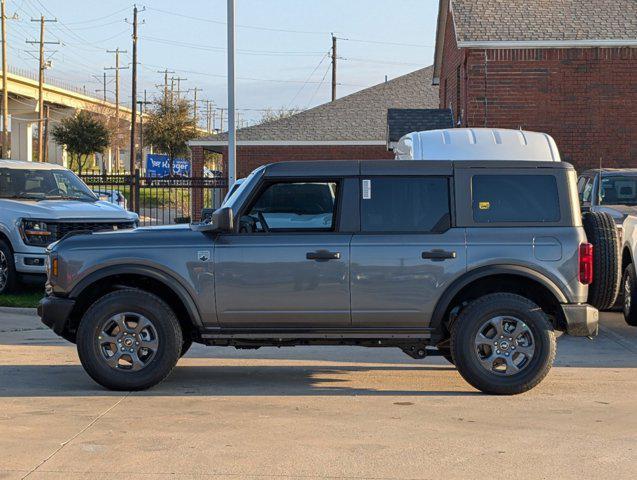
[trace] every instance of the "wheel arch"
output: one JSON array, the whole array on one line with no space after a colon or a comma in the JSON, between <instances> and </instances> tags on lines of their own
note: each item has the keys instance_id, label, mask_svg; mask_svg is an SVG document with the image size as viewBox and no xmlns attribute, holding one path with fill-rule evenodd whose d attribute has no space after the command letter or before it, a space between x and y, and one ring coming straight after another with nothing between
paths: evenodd
<instances>
[{"instance_id":1,"label":"wheel arch","mask_svg":"<svg viewBox=\"0 0 637 480\"><path fill-rule=\"evenodd\" d=\"M105 294L113 291L128 288L136 288L157 295L171 307L177 316L185 334L202 326L202 319L196 304L187 289L176 279L171 275L151 267L138 265L121 265L108 267L90 274L75 285L68 296L77 301L72 311L66 328L68 335L72 339L81 319L81 315L92 303Z\"/></svg>"},{"instance_id":2,"label":"wheel arch","mask_svg":"<svg viewBox=\"0 0 637 480\"><path fill-rule=\"evenodd\" d=\"M568 303L566 296L554 282L543 274L530 268L516 265L483 266L470 271L454 281L445 291L437 303L432 316L430 326L443 338L449 334L446 322L453 309L465 302L490 293L499 292L517 293L533 300L544 309L548 309L556 320L556 327L563 328L563 321L560 303Z\"/></svg>"},{"instance_id":3,"label":"wheel arch","mask_svg":"<svg viewBox=\"0 0 637 480\"><path fill-rule=\"evenodd\" d=\"M621 253L621 264L622 266L621 271L621 275L623 275L623 273L626 268L629 264L634 263L633 261L631 249L627 243L626 246L625 244Z\"/></svg>"}]
</instances>

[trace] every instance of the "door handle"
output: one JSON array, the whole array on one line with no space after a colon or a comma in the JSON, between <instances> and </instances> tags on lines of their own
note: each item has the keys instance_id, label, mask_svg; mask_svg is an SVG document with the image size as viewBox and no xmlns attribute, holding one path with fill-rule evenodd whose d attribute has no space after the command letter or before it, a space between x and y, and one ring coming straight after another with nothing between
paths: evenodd
<instances>
[{"instance_id":1,"label":"door handle","mask_svg":"<svg viewBox=\"0 0 637 480\"><path fill-rule=\"evenodd\" d=\"M319 261L325 261L337 259L340 259L341 255L340 252L332 252L325 250L319 250L314 252L308 252L306 255L306 259L310 260Z\"/></svg>"},{"instance_id":2,"label":"door handle","mask_svg":"<svg viewBox=\"0 0 637 480\"><path fill-rule=\"evenodd\" d=\"M433 250L429 251L422 252L422 259L426 259L434 261L443 261L447 259L454 259L458 256L455 251Z\"/></svg>"}]
</instances>

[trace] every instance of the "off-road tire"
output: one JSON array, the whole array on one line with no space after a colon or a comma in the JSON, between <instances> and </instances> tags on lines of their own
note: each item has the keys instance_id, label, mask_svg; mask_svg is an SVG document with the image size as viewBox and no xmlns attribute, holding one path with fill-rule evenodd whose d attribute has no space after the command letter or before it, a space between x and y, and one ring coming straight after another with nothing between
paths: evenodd
<instances>
[{"instance_id":1,"label":"off-road tire","mask_svg":"<svg viewBox=\"0 0 637 480\"><path fill-rule=\"evenodd\" d=\"M538 385L548 373L553 363L556 353L556 342L553 328L546 314L532 301L519 295L507 293L496 293L486 295L475 300L462 310L452 326L451 337L451 349L456 366L459 372L466 381L484 393L498 395L511 395L523 393ZM536 350L528 365L517 373L507 376L488 371L480 364L475 345L475 339L479 329L484 322L498 316L513 316L524 322L533 335Z\"/></svg>"},{"instance_id":2,"label":"off-road tire","mask_svg":"<svg viewBox=\"0 0 637 480\"><path fill-rule=\"evenodd\" d=\"M621 261L619 249L619 236L614 220L607 212L588 212L583 215L583 224L588 240L593 246L593 282L589 286L588 303L600 310L608 310L612 308L619 294L621 277Z\"/></svg>"},{"instance_id":3,"label":"off-road tire","mask_svg":"<svg viewBox=\"0 0 637 480\"><path fill-rule=\"evenodd\" d=\"M623 301L622 310L624 318L627 324L633 326L637 326L637 275L633 264L629 264L626 268L622 279Z\"/></svg>"},{"instance_id":4,"label":"off-road tire","mask_svg":"<svg viewBox=\"0 0 637 480\"><path fill-rule=\"evenodd\" d=\"M15 264L14 255L12 250L8 244L4 241L0 239L0 250L5 259L7 267L7 277L4 286L0 286L0 294L9 293L14 290L17 284L17 273L15 268Z\"/></svg>"},{"instance_id":5,"label":"off-road tire","mask_svg":"<svg viewBox=\"0 0 637 480\"><path fill-rule=\"evenodd\" d=\"M80 322L77 334L77 348L80 360L87 373L99 384L111 390L145 390L163 381L170 373L180 357L183 346L182 330L174 313L168 305L155 295L141 290L127 289L109 293L95 302L87 311ZM159 346L155 355L151 362L139 371L119 371L107 365L98 347L96 339L104 323L116 313L133 312L144 316L152 322L159 339Z\"/></svg>"}]
</instances>

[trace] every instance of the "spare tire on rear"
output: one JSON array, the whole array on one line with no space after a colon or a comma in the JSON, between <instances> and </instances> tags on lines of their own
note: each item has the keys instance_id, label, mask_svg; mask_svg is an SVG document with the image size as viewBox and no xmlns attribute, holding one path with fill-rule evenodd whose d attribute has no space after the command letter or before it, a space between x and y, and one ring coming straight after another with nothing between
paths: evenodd
<instances>
[{"instance_id":1,"label":"spare tire on rear","mask_svg":"<svg viewBox=\"0 0 637 480\"><path fill-rule=\"evenodd\" d=\"M619 240L618 231L612 216L603 212L588 212L583 215L583 224L588 240L593 246L593 281L589 286L588 303L600 310L609 310L615 303L619 293L621 277L621 262L619 250Z\"/></svg>"}]
</instances>

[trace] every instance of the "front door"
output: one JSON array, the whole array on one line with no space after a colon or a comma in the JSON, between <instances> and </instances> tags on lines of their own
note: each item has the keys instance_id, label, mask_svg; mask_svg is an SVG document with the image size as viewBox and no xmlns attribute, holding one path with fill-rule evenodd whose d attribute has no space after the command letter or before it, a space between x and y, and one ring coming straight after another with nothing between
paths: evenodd
<instances>
[{"instance_id":1,"label":"front door","mask_svg":"<svg viewBox=\"0 0 637 480\"><path fill-rule=\"evenodd\" d=\"M361 232L353 237L351 245L351 295L353 327L423 328L428 326L436 303L451 281L466 269L465 239L464 229L451 228L450 190L449 177L441 175L437 176L381 177L363 177L361 205Z\"/></svg>"},{"instance_id":2,"label":"front door","mask_svg":"<svg viewBox=\"0 0 637 480\"><path fill-rule=\"evenodd\" d=\"M221 327L250 328L278 328L289 329L346 326L351 324L350 309L349 249L351 234L338 233L336 215L339 192L339 180L322 179L310 182L278 181L263 185L258 196L240 217L240 233L219 235L215 243L216 299L218 319Z\"/></svg>"}]
</instances>

